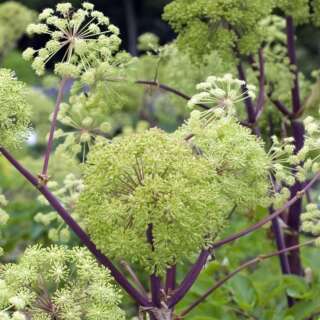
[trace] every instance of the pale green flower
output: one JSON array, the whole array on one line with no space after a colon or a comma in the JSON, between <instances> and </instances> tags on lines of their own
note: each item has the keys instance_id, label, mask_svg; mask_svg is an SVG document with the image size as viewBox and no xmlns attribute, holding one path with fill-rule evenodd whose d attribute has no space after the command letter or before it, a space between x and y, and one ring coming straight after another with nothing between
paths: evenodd
<instances>
[{"instance_id":1,"label":"pale green flower","mask_svg":"<svg viewBox=\"0 0 320 320\"><path fill-rule=\"evenodd\" d=\"M0 145L7 148L18 147L28 136L30 129L31 106L26 102L25 91L25 85L16 79L15 75L12 71L5 69L0 69Z\"/></svg>"},{"instance_id":2,"label":"pale green flower","mask_svg":"<svg viewBox=\"0 0 320 320\"><path fill-rule=\"evenodd\" d=\"M6 309L10 319L27 319L26 315L31 316L32 319L45 320L56 318L66 320L82 319L89 320L97 320L89 314L99 313L101 317L98 319L113 320L124 320L124 312L118 307L120 296L118 291L111 282L111 276L107 270L99 266L91 255L84 249L77 248L69 249L62 247L54 246L50 248L42 248L35 246L27 249L18 263L3 265L0 275L0 310ZM100 295L101 291L106 292L104 296ZM14 310L9 306L15 306Z\"/></svg>"},{"instance_id":3,"label":"pale green flower","mask_svg":"<svg viewBox=\"0 0 320 320\"><path fill-rule=\"evenodd\" d=\"M116 258L122 257L143 266L149 273L156 272L162 274L168 266L189 257L210 243L219 235L234 204L226 200L220 187L218 175L208 160L193 153L192 148L183 140L155 128L147 131L124 136L109 143L108 141L97 144L90 152L85 168L84 190L81 194L77 208L93 240L102 251ZM148 241L146 234L152 234L153 244Z\"/></svg>"},{"instance_id":4,"label":"pale green flower","mask_svg":"<svg viewBox=\"0 0 320 320\"><path fill-rule=\"evenodd\" d=\"M203 122L201 111L193 111L190 118L177 132L181 139L189 137L188 141L195 151L199 153L209 161L211 169L218 173L217 179L220 185L220 191L221 197L226 197L231 204L236 207L236 211L248 211L254 209L259 206L267 207L270 202L270 194L271 186L269 177L269 173L272 166L271 160L265 151L263 141L253 135L250 129L244 127L232 116L218 118L211 122Z\"/></svg>"},{"instance_id":5,"label":"pale green flower","mask_svg":"<svg viewBox=\"0 0 320 320\"><path fill-rule=\"evenodd\" d=\"M61 3L56 5L56 10L46 9L39 15L40 24L30 24L27 30L29 34L44 34L50 37L44 48L36 50L31 48L26 49L23 55L26 60L30 60L34 59L32 65L36 72L40 75L44 74L46 65L57 53L62 54L63 57L61 62L55 64L55 72L62 77L77 77L87 70L98 65L103 62L108 62L117 50L118 52L121 41L119 37L119 29L110 23L108 18L101 12L94 10L94 5L87 2L85 2L82 9L74 10L70 3Z\"/></svg>"},{"instance_id":6,"label":"pale green flower","mask_svg":"<svg viewBox=\"0 0 320 320\"><path fill-rule=\"evenodd\" d=\"M235 80L231 74L225 74L223 77L209 76L206 81L198 84L197 88L200 92L196 94L189 100L188 105L190 108L194 108L198 104L206 104L211 108L201 115L209 122L217 116L221 116L221 114L227 114L231 115L235 114L235 106L249 97L255 98L255 87L251 85L248 85L243 81L236 79ZM246 89L245 93L243 90L244 86Z\"/></svg>"}]
</instances>

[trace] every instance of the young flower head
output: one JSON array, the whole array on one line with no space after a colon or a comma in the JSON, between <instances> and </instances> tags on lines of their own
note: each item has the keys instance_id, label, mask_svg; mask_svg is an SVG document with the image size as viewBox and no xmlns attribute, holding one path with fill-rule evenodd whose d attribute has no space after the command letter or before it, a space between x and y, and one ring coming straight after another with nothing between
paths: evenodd
<instances>
[{"instance_id":1,"label":"young flower head","mask_svg":"<svg viewBox=\"0 0 320 320\"><path fill-rule=\"evenodd\" d=\"M264 149L263 142L251 133L249 129L244 127L236 121L235 117L222 117L218 118L204 126L201 112L196 110L191 113L191 118L175 133L182 138L190 137L188 141L198 154L199 153L210 162L210 170L217 172L220 189L220 197L225 198L226 202L230 203L236 208L237 212L246 212L259 206L266 207L270 201L269 193L270 189L269 171L271 167L271 161Z\"/></svg>"},{"instance_id":2,"label":"young flower head","mask_svg":"<svg viewBox=\"0 0 320 320\"><path fill-rule=\"evenodd\" d=\"M83 219L90 235L100 249L114 257L122 257L130 261L139 263L147 272L163 274L168 266L188 257L213 241L219 234L226 222L227 217L232 209L232 204L222 201L219 180L215 171L211 169L210 162L203 157L198 157L184 140L155 128L141 133L133 134L119 138L111 143L107 142L98 144L91 149L85 168L84 190L81 194L77 208Z\"/></svg>"},{"instance_id":3,"label":"young flower head","mask_svg":"<svg viewBox=\"0 0 320 320\"><path fill-rule=\"evenodd\" d=\"M235 107L239 102L243 101L249 97L254 98L255 96L255 87L251 85L248 85L243 81L236 79L235 80L231 74L225 74L223 77L209 76L206 81L198 84L196 89L200 91L197 95L196 93L189 101L188 106L193 109L196 105L201 103L209 105L210 109L202 114L210 123L212 117L223 114L235 114ZM245 91L242 89L245 88Z\"/></svg>"},{"instance_id":4,"label":"young flower head","mask_svg":"<svg viewBox=\"0 0 320 320\"><path fill-rule=\"evenodd\" d=\"M124 313L118 306L120 299L119 293L111 283L111 277L107 270L100 267L86 250L78 248L68 249L64 247L54 246L50 248L42 248L36 246L28 248L18 263L2 266L0 275L0 319L6 319L1 312L5 311L9 319L38 319L44 320L57 319L70 320L79 319L94 320L98 319L113 320L124 320Z\"/></svg>"},{"instance_id":5,"label":"young flower head","mask_svg":"<svg viewBox=\"0 0 320 320\"><path fill-rule=\"evenodd\" d=\"M5 69L0 69L0 146L10 148L19 146L28 136L30 129L31 106L26 102L25 95L25 87L23 83L17 80L16 76L12 71Z\"/></svg>"},{"instance_id":6,"label":"young flower head","mask_svg":"<svg viewBox=\"0 0 320 320\"><path fill-rule=\"evenodd\" d=\"M55 72L62 77L78 77L85 71L100 64L102 62L107 62L110 58L119 48L121 41L119 37L119 29L110 23L108 18L104 16L102 12L94 10L94 5L84 1L81 9L75 10L70 3L65 3L57 4L56 10L46 9L39 15L39 24L30 24L27 30L30 35L37 34L44 34L49 36L50 38L45 47L37 50L30 48L24 51L23 55L26 60L33 60L32 66L39 75L44 74L46 64L56 55L62 56L62 61L55 64Z\"/></svg>"}]
</instances>

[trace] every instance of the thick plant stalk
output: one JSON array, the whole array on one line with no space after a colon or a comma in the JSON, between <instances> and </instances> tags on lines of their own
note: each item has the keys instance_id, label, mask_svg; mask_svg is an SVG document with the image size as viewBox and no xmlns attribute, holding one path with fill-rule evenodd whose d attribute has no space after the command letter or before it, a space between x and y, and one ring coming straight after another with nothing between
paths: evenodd
<instances>
[{"instance_id":1,"label":"thick plant stalk","mask_svg":"<svg viewBox=\"0 0 320 320\"><path fill-rule=\"evenodd\" d=\"M152 301L153 305L157 308L161 308L161 282L160 277L156 275L156 270L154 270L154 272L150 277L150 285ZM147 240L151 247L152 251L154 251L153 227L153 226L154 225L150 224L149 223L146 233Z\"/></svg>"},{"instance_id":2,"label":"thick plant stalk","mask_svg":"<svg viewBox=\"0 0 320 320\"><path fill-rule=\"evenodd\" d=\"M123 0L123 5L124 5L127 24L128 42L128 46L130 54L134 56L137 56L138 52L137 47L137 39L138 35L137 26L137 22L135 13L134 2L133 0Z\"/></svg>"},{"instance_id":3,"label":"thick plant stalk","mask_svg":"<svg viewBox=\"0 0 320 320\"><path fill-rule=\"evenodd\" d=\"M174 289L175 289L176 283L176 266L173 266L167 269L166 277L166 280L165 291L168 296L169 293L169 296Z\"/></svg>"},{"instance_id":4,"label":"thick plant stalk","mask_svg":"<svg viewBox=\"0 0 320 320\"><path fill-rule=\"evenodd\" d=\"M244 93L246 98L244 101L247 111L248 118L248 122L251 124L255 124L256 120L256 112L254 104L251 97L248 96L247 90L247 86L243 84L242 89L243 93ZM245 72L243 66L241 62L240 62L237 67L238 69L239 79L246 82L247 84Z\"/></svg>"},{"instance_id":5,"label":"thick plant stalk","mask_svg":"<svg viewBox=\"0 0 320 320\"><path fill-rule=\"evenodd\" d=\"M277 249L280 251L286 250L286 246L284 237L283 232L278 219L276 218L272 220L272 229L275 236L276 246L277 244ZM289 274L291 273L290 266L287 254L287 252L281 252L279 255L280 264L281 268L281 272L285 275ZM289 307L293 306L294 302L292 298L288 296L287 297L287 302Z\"/></svg>"},{"instance_id":6,"label":"thick plant stalk","mask_svg":"<svg viewBox=\"0 0 320 320\"><path fill-rule=\"evenodd\" d=\"M290 65L294 67L294 80L291 92L292 100L292 107L293 115L297 117L300 113L302 107L301 104L297 63L294 34L294 23L292 17L288 16L286 19L286 30L287 38L288 56L290 61ZM289 210L287 223L290 228L291 233L286 236L286 245L291 246L299 244L300 217L302 210L302 202L300 198ZM297 120L291 120L291 126L292 134L294 138L295 148L296 153L304 146L304 127L302 123ZM289 261L291 272L298 275L303 275L303 269L300 257L299 250L295 250L290 253L289 257ZM301 183L297 182L291 189L291 195L301 188Z\"/></svg>"},{"instance_id":7,"label":"thick plant stalk","mask_svg":"<svg viewBox=\"0 0 320 320\"><path fill-rule=\"evenodd\" d=\"M65 222L78 237L85 247L96 257L97 261L110 270L111 274L118 283L139 305L150 308L151 304L148 300L148 298L143 295L136 289L135 289L127 279L105 255L100 252L87 234L71 216L54 195L50 192L46 186L39 184L39 180L26 169L4 148L0 147L0 153L14 166L16 170L30 182L33 186L39 190L49 203L58 213Z\"/></svg>"},{"instance_id":8,"label":"thick plant stalk","mask_svg":"<svg viewBox=\"0 0 320 320\"><path fill-rule=\"evenodd\" d=\"M51 124L48 141L45 153L44 158L43 168L41 173L40 176L43 181L45 185L48 179L48 171L50 156L52 151L54 136L57 124L57 120L65 89L68 80L69 79L65 78L61 81L57 96Z\"/></svg>"}]
</instances>

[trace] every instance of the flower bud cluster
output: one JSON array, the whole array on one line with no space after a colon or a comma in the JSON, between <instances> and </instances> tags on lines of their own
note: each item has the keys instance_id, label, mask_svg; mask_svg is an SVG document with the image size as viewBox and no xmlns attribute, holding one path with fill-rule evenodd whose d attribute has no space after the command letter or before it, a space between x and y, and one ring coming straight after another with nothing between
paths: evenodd
<instances>
[{"instance_id":1,"label":"flower bud cluster","mask_svg":"<svg viewBox=\"0 0 320 320\"><path fill-rule=\"evenodd\" d=\"M219 178L206 158L195 155L190 147L183 139L154 128L146 131L123 136L110 142L106 141L97 144L91 149L85 167L84 189L81 194L77 208L91 237L99 249L115 258L122 257L134 263L138 263L149 273L163 274L168 266L188 257L208 244L219 235L232 208L232 204L220 195Z\"/></svg>"},{"instance_id":2,"label":"flower bud cluster","mask_svg":"<svg viewBox=\"0 0 320 320\"><path fill-rule=\"evenodd\" d=\"M36 246L27 249L18 263L3 265L0 274L0 320L25 320L29 319L38 320L62 319L67 320L81 319L94 320L98 319L115 320L124 320L124 313L118 306L120 299L119 293L111 283L111 277L107 270L99 266L89 252L79 248L68 249L64 247L53 246L47 249Z\"/></svg>"},{"instance_id":3,"label":"flower bud cluster","mask_svg":"<svg viewBox=\"0 0 320 320\"><path fill-rule=\"evenodd\" d=\"M197 89L202 92L194 95L189 101L188 106L193 109L198 104L206 104L211 108L206 112L202 113L202 115L209 123L213 118L228 115L235 115L235 106L249 97L254 98L256 89L253 85L248 85L243 81L236 79L230 74L225 74L223 77L209 76L206 81L198 84Z\"/></svg>"},{"instance_id":4,"label":"flower bud cluster","mask_svg":"<svg viewBox=\"0 0 320 320\"><path fill-rule=\"evenodd\" d=\"M23 55L26 60L33 60L32 66L38 75L43 75L45 72L45 66L56 54L62 54L62 61L55 64L55 73L62 77L71 77L76 78L88 70L99 65L100 63L112 60L112 56L118 51L121 41L119 37L119 29L109 22L109 18L105 17L103 13L94 9L94 5L87 2L84 2L81 9L75 10L69 2L57 4L56 10L46 9L39 15L39 23L35 24L30 24L27 30L30 35L39 35L44 34L50 37L44 48L37 49L29 48L24 51Z\"/></svg>"},{"instance_id":5,"label":"flower bud cluster","mask_svg":"<svg viewBox=\"0 0 320 320\"><path fill-rule=\"evenodd\" d=\"M0 69L0 146L11 148L18 147L28 136L30 132L30 128L31 106L26 102L25 95L25 86L22 82L18 81L15 75L12 71L5 69Z\"/></svg>"}]
</instances>

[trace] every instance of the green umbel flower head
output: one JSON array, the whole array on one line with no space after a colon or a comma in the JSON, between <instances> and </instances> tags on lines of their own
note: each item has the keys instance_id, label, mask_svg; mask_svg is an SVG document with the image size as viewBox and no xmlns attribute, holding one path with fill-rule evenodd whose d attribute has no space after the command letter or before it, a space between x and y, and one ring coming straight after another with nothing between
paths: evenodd
<instances>
[{"instance_id":1,"label":"green umbel flower head","mask_svg":"<svg viewBox=\"0 0 320 320\"><path fill-rule=\"evenodd\" d=\"M272 167L271 160L264 149L263 142L251 133L249 129L244 127L238 123L234 117L230 116L216 117L213 121L209 121L204 117L200 111L193 111L189 120L177 133L181 137L190 137L189 141L210 163L212 170L216 171L221 194L228 198L230 203L234 205L237 211L248 211L259 206L266 207L270 202L269 196L270 186L269 171Z\"/></svg>"},{"instance_id":2,"label":"green umbel flower head","mask_svg":"<svg viewBox=\"0 0 320 320\"><path fill-rule=\"evenodd\" d=\"M206 118L209 123L212 118L223 114L230 115L235 114L235 106L249 97L254 99L256 90L255 86L247 84L243 81L236 79L230 74L225 74L223 77L209 76L205 82L199 83L196 88L201 92L196 94L189 100L188 105L190 108L194 108L197 104L204 103L211 107L207 112L203 112L201 115ZM244 86L245 90L242 90Z\"/></svg>"},{"instance_id":3,"label":"green umbel flower head","mask_svg":"<svg viewBox=\"0 0 320 320\"><path fill-rule=\"evenodd\" d=\"M245 0L241 1L237 0L217 0L213 1L201 0L173 0L165 8L164 13L164 17L178 34L178 45L191 53L193 57L198 58L214 50L218 50L223 58L230 58L234 57L234 49L236 48L242 53L247 54L256 52L260 44L263 39L264 31L258 24L260 20L268 16L276 4L273 0Z\"/></svg>"},{"instance_id":4,"label":"green umbel flower head","mask_svg":"<svg viewBox=\"0 0 320 320\"><path fill-rule=\"evenodd\" d=\"M13 72L6 69L0 69L0 146L10 148L19 146L21 142L27 138L29 130L31 111L31 106L25 101L25 87L23 83L17 80Z\"/></svg>"},{"instance_id":5,"label":"green umbel flower head","mask_svg":"<svg viewBox=\"0 0 320 320\"><path fill-rule=\"evenodd\" d=\"M48 61L58 54L62 56L62 62L55 64L55 72L62 77L78 77L85 71L102 63L110 60L114 53L118 51L121 41L119 37L119 29L110 23L108 18L101 12L95 10L92 4L85 2L82 8L75 11L70 3L62 3L57 5L55 11L51 9L45 9L39 16L40 23L29 25L27 30L29 34L45 34L49 35L50 39L46 44L44 48L37 50L30 48L24 51L23 55L26 60L30 60L34 59L32 65L36 72L40 75L44 74L46 65Z\"/></svg>"},{"instance_id":6,"label":"green umbel flower head","mask_svg":"<svg viewBox=\"0 0 320 320\"><path fill-rule=\"evenodd\" d=\"M97 144L90 153L85 170L84 190L80 196L78 208L84 218L89 233L93 240L102 251L115 257L121 257L140 264L149 272L163 273L168 266L188 257L193 253L197 252L217 237L225 223L226 217L232 209L232 204L225 199L220 189L217 174L208 160L193 153L192 149L184 140L156 129L152 129L142 133L125 136L110 143Z\"/></svg>"},{"instance_id":7,"label":"green umbel flower head","mask_svg":"<svg viewBox=\"0 0 320 320\"><path fill-rule=\"evenodd\" d=\"M14 320L17 312L21 315L21 319L46 320L54 319L69 320L81 319L88 320L124 320L124 313L118 306L120 299L119 291L111 284L111 277L107 271L99 266L87 251L79 248L69 249L57 246L49 248L41 248L36 246L28 249L17 264L8 264L1 267L0 278L0 319L6 319L11 315Z\"/></svg>"}]
</instances>

